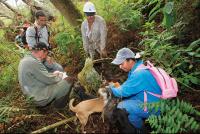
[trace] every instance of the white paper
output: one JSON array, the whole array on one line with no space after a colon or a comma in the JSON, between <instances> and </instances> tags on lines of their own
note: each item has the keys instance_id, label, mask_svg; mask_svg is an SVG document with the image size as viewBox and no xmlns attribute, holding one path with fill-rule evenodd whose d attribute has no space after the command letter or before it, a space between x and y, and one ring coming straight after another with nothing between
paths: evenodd
<instances>
[{"instance_id":1,"label":"white paper","mask_svg":"<svg viewBox=\"0 0 200 134\"><path fill-rule=\"evenodd\" d=\"M63 72L62 80L63 79L64 79L69 76L65 73L67 72Z\"/></svg>"}]
</instances>

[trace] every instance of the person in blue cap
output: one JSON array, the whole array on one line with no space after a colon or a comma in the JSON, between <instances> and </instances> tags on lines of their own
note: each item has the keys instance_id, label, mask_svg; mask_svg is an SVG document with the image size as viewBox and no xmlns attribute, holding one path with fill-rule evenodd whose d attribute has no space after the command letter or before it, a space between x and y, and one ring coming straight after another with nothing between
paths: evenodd
<instances>
[{"instance_id":1,"label":"person in blue cap","mask_svg":"<svg viewBox=\"0 0 200 134\"><path fill-rule=\"evenodd\" d=\"M151 93L161 94L161 90L155 79L148 69L136 69L140 66L143 65L143 61L140 59L140 55L136 54L133 52L128 48L121 48L117 53L116 57L112 62L112 64L118 65L123 71L128 72L128 77L126 81L121 85L118 87L113 86L115 85L110 85L110 88L113 94L117 97L122 98L122 101L118 104L117 108L124 109L129 113L128 118L130 122L136 129L141 130L142 130L143 126L143 119L144 119L148 118L151 114L159 115L159 111L155 111L155 110L151 111L147 109L144 105L144 101L146 97L146 99L147 103L158 102L160 99L146 92L153 92Z\"/></svg>"}]
</instances>

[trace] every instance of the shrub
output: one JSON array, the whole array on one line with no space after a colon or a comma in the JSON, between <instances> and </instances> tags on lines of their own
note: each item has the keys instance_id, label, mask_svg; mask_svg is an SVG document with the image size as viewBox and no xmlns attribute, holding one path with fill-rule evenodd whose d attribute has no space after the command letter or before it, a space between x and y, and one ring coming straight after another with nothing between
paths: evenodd
<instances>
[{"instance_id":1,"label":"shrub","mask_svg":"<svg viewBox=\"0 0 200 134\"><path fill-rule=\"evenodd\" d=\"M0 78L1 76L0 83L0 91L7 91L12 89L16 86L18 81L17 79L17 75L18 71L17 70L20 57L20 54L16 51L14 49L14 45L12 44L4 43L0 43L0 54L1 52L0 61Z\"/></svg>"},{"instance_id":2,"label":"shrub","mask_svg":"<svg viewBox=\"0 0 200 134\"><path fill-rule=\"evenodd\" d=\"M160 108L161 114L158 116L153 115L149 117L147 121L151 124L150 125L153 129L152 133L178 133L191 132L195 132L200 129L199 123L193 118L196 116L200 116L200 112L194 109L191 104L185 102L178 99L174 100L164 100L158 103L154 104L150 104L148 107L149 109L154 108Z\"/></svg>"},{"instance_id":3,"label":"shrub","mask_svg":"<svg viewBox=\"0 0 200 134\"><path fill-rule=\"evenodd\" d=\"M195 63L198 62L199 54L200 48L199 50L200 39L191 43L188 47L183 47L173 44L171 40L175 37L175 36L171 30L170 31L166 30L162 31L156 31L154 22L150 23L148 22L144 25L145 31L140 33L144 36L144 39L138 44L143 46L145 51L144 58L145 59L149 59L149 56L157 65L161 66L166 69L167 72L177 78L178 82L185 86L190 88L193 85L200 85L199 80L200 82L199 77L200 74L199 69L199 65Z\"/></svg>"},{"instance_id":4,"label":"shrub","mask_svg":"<svg viewBox=\"0 0 200 134\"><path fill-rule=\"evenodd\" d=\"M101 0L101 7L103 7L101 15L105 17L107 21L111 21L115 23L121 30L128 30L139 29L142 23L142 15L140 11L133 8L133 2L123 1L118 1L110 0L112 1L103 0L103 3ZM98 3L100 3L99 1ZM113 8L114 7L116 8Z\"/></svg>"}]
</instances>

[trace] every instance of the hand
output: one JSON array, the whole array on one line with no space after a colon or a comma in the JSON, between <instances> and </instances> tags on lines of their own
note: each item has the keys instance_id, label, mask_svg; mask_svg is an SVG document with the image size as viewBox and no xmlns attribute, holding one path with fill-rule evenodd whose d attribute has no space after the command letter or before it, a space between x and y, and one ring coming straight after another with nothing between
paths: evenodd
<instances>
[{"instance_id":1,"label":"hand","mask_svg":"<svg viewBox=\"0 0 200 134\"><path fill-rule=\"evenodd\" d=\"M115 87L113 82L109 82L109 83L108 87L111 88Z\"/></svg>"},{"instance_id":2,"label":"hand","mask_svg":"<svg viewBox=\"0 0 200 134\"><path fill-rule=\"evenodd\" d=\"M119 82L115 82L114 85L116 88L120 87L120 83Z\"/></svg>"},{"instance_id":3,"label":"hand","mask_svg":"<svg viewBox=\"0 0 200 134\"><path fill-rule=\"evenodd\" d=\"M63 72L58 71L54 71L53 74L61 78L63 77Z\"/></svg>"},{"instance_id":4,"label":"hand","mask_svg":"<svg viewBox=\"0 0 200 134\"><path fill-rule=\"evenodd\" d=\"M47 56L46 59L46 60L48 63L49 64L53 64L54 61L52 57Z\"/></svg>"}]
</instances>

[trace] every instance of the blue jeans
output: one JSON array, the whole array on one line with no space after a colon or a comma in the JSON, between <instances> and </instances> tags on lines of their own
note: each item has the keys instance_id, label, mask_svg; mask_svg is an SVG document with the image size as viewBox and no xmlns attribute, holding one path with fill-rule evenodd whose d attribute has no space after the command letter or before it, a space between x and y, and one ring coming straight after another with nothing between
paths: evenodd
<instances>
[{"instance_id":1,"label":"blue jeans","mask_svg":"<svg viewBox=\"0 0 200 134\"><path fill-rule=\"evenodd\" d=\"M123 100L123 101L119 103L117 107L121 109L126 109L126 110L129 114L128 116L130 123L134 125L135 127L140 129L141 127L142 129L143 123L143 119L149 118L148 117L152 114L159 115L159 112L149 113L147 110L145 113L143 106L143 102L139 100L132 100L128 99L130 100Z\"/></svg>"}]
</instances>

